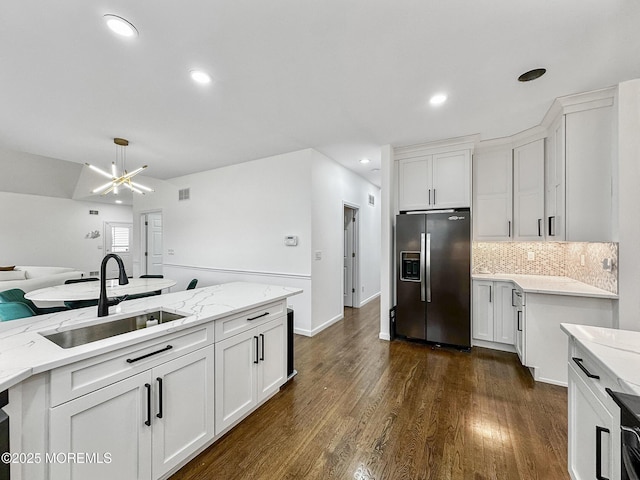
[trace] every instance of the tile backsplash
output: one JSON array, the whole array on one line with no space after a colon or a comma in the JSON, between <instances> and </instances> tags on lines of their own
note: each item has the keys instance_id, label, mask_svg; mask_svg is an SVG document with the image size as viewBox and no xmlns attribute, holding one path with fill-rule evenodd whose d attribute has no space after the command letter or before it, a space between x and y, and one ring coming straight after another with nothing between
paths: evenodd
<instances>
[{"instance_id":1,"label":"tile backsplash","mask_svg":"<svg viewBox=\"0 0 640 480\"><path fill-rule=\"evenodd\" d=\"M618 243L546 242L474 242L472 247L473 263L473 273L504 273L538 275L566 276L582 282L602 289L617 294L617 273ZM610 270L604 269L603 264L606 258L613 265Z\"/></svg>"}]
</instances>

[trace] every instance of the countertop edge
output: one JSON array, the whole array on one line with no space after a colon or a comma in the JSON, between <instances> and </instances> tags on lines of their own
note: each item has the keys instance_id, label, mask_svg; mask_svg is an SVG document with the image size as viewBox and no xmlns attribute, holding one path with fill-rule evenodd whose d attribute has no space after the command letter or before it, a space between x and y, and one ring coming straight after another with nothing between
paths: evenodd
<instances>
[{"instance_id":1,"label":"countertop edge","mask_svg":"<svg viewBox=\"0 0 640 480\"><path fill-rule=\"evenodd\" d=\"M549 276L549 278L556 279L562 279L567 282L578 284L576 285L587 287L588 290L596 290L594 291L581 291L550 287L546 288L535 288L524 285L518 281L518 274L481 274L477 273L471 275L472 280L498 281L507 282L511 282L526 293L572 296L617 300L619 296L605 290L584 283L569 277L563 277ZM548 276L540 275L529 275L532 277L539 277L542 279Z\"/></svg>"}]
</instances>

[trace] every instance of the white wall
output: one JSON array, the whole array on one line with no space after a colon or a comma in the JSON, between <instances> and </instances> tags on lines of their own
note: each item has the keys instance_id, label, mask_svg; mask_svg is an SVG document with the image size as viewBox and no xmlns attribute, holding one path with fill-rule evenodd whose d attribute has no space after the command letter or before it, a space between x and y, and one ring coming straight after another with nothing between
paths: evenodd
<instances>
[{"instance_id":1,"label":"white wall","mask_svg":"<svg viewBox=\"0 0 640 480\"><path fill-rule=\"evenodd\" d=\"M134 197L134 238L140 238L139 217L142 212L161 210L163 215L164 276L179 281L173 291L183 288L191 278L198 278L200 286L239 280L298 287L306 290L303 294L290 298L289 304L295 311L296 330L304 333L311 330L311 149L295 152L175 178L165 182L156 180L152 186L157 192L141 197ZM178 202L178 189L190 187L190 200ZM298 246L290 247L284 244L284 235L298 235Z\"/></svg>"},{"instance_id":2,"label":"white wall","mask_svg":"<svg viewBox=\"0 0 640 480\"><path fill-rule=\"evenodd\" d=\"M394 304L394 264L393 260L394 238L395 206L394 201L396 194L394 171L395 167L392 145L386 145L381 148L382 205L381 212L381 260L380 265L381 287L380 316L380 328L379 339L390 340L389 310Z\"/></svg>"},{"instance_id":3,"label":"white wall","mask_svg":"<svg viewBox=\"0 0 640 480\"><path fill-rule=\"evenodd\" d=\"M638 188L640 184L640 78L619 84L618 99L618 133L618 180L619 188L618 195L619 275L619 297L617 314L620 329L640 330L640 223L638 216L640 201L640 192Z\"/></svg>"},{"instance_id":4,"label":"white wall","mask_svg":"<svg viewBox=\"0 0 640 480\"><path fill-rule=\"evenodd\" d=\"M87 272L99 270L100 263L104 252L101 248L104 240L103 224L108 221L115 222L132 222L132 208L127 206L112 205L53 197L6 192L0 192L0 217L2 221L0 232L0 265L35 265L71 267ZM86 234L97 229L101 236L96 239L85 239ZM98 210L100 215L90 215L88 210Z\"/></svg>"},{"instance_id":5,"label":"white wall","mask_svg":"<svg viewBox=\"0 0 640 480\"><path fill-rule=\"evenodd\" d=\"M343 207L344 203L357 207L359 212L359 237L358 241L359 257L358 273L360 289L358 295L360 306L380 294L380 189L339 164L313 150L312 179L313 200L312 209L312 325L311 336L343 317ZM368 204L368 197L371 193L376 199L373 207ZM321 260L316 260L314 254L321 251Z\"/></svg>"}]
</instances>

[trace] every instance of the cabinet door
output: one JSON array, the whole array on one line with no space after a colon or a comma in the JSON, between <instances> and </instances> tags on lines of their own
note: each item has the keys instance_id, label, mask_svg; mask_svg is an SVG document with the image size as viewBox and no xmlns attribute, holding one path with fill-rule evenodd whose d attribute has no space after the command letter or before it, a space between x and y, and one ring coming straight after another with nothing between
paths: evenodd
<instances>
[{"instance_id":1,"label":"cabinet door","mask_svg":"<svg viewBox=\"0 0 640 480\"><path fill-rule=\"evenodd\" d=\"M262 326L257 329L260 349L258 375L257 379L258 383L257 392L259 401L269 396L280 388L285 382L287 378L287 361L286 354L287 350L286 341L286 317L283 316Z\"/></svg>"},{"instance_id":2,"label":"cabinet door","mask_svg":"<svg viewBox=\"0 0 640 480\"><path fill-rule=\"evenodd\" d=\"M257 367L259 361L258 352L258 337L254 328L221 341L215 344L215 390L216 394L215 409L215 428L216 434L220 433L253 409L257 401L256 381Z\"/></svg>"},{"instance_id":3,"label":"cabinet door","mask_svg":"<svg viewBox=\"0 0 640 480\"><path fill-rule=\"evenodd\" d=\"M550 129L550 135L545 141L545 232L548 239L553 240L561 241L565 239L565 128L564 115L561 115L552 125Z\"/></svg>"},{"instance_id":4,"label":"cabinet door","mask_svg":"<svg viewBox=\"0 0 640 480\"><path fill-rule=\"evenodd\" d=\"M432 208L431 189L431 156L424 156L415 158L400 160L398 163L398 207L400 211L425 209Z\"/></svg>"},{"instance_id":5,"label":"cabinet door","mask_svg":"<svg viewBox=\"0 0 640 480\"><path fill-rule=\"evenodd\" d=\"M522 365L527 365L526 354L525 331L525 320L526 322L524 306L520 308L516 308L514 312L515 334L515 348L519 358Z\"/></svg>"},{"instance_id":6,"label":"cabinet door","mask_svg":"<svg viewBox=\"0 0 640 480\"><path fill-rule=\"evenodd\" d=\"M613 126L614 122L613 107L607 107L566 114L566 175L567 179L566 202L566 240L584 242L605 242L612 241L612 169L614 144Z\"/></svg>"},{"instance_id":7,"label":"cabinet door","mask_svg":"<svg viewBox=\"0 0 640 480\"><path fill-rule=\"evenodd\" d=\"M568 392L569 440L569 469L572 479L579 480L589 480L597 478L619 478L612 470L612 446L613 435L619 435L619 430L613 431L613 417L583 382L578 373L570 365L569 370ZM601 472L596 471L599 463ZM599 460L597 453L601 453ZM600 472L600 477L595 475Z\"/></svg>"},{"instance_id":8,"label":"cabinet door","mask_svg":"<svg viewBox=\"0 0 640 480\"><path fill-rule=\"evenodd\" d=\"M512 296L513 288L512 283L494 282L495 294L494 325L494 341L511 345L515 345L515 337L516 323L514 319L516 315Z\"/></svg>"},{"instance_id":9,"label":"cabinet door","mask_svg":"<svg viewBox=\"0 0 640 480\"><path fill-rule=\"evenodd\" d=\"M471 171L470 152L466 150L459 152L454 152L439 154L434 154L432 158L432 202L431 207L439 209L444 208L470 207L471 181L470 183Z\"/></svg>"},{"instance_id":10,"label":"cabinet door","mask_svg":"<svg viewBox=\"0 0 640 480\"><path fill-rule=\"evenodd\" d=\"M474 240L481 241L510 240L513 234L512 223L512 149L508 146L500 150L487 151L474 154L473 163L473 194L474 198L473 207L473 220Z\"/></svg>"},{"instance_id":11,"label":"cabinet door","mask_svg":"<svg viewBox=\"0 0 640 480\"><path fill-rule=\"evenodd\" d=\"M513 149L514 180L513 184L514 194L514 226L515 240L531 241L544 239L544 138Z\"/></svg>"},{"instance_id":12,"label":"cabinet door","mask_svg":"<svg viewBox=\"0 0 640 480\"><path fill-rule=\"evenodd\" d=\"M493 282L489 281L483 281L473 280L473 288L473 338L479 340L494 341L494 299Z\"/></svg>"},{"instance_id":13,"label":"cabinet door","mask_svg":"<svg viewBox=\"0 0 640 480\"><path fill-rule=\"evenodd\" d=\"M214 346L212 345L163 364L153 369L152 373L155 393L155 401L153 423L153 477L158 479L214 437Z\"/></svg>"},{"instance_id":14,"label":"cabinet door","mask_svg":"<svg viewBox=\"0 0 640 480\"><path fill-rule=\"evenodd\" d=\"M144 372L50 409L49 452L82 452L99 457L109 452L111 461L107 463L72 462L50 463L50 478L54 480L82 479L103 480L124 479L139 480L151 478L151 426L144 424L153 414L148 409L148 398L151 394L151 372Z\"/></svg>"}]
</instances>

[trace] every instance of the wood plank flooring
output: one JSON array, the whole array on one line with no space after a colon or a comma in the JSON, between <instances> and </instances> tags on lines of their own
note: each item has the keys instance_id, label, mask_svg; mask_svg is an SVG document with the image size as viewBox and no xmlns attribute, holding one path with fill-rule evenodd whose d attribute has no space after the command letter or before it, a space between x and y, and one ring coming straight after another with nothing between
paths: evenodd
<instances>
[{"instance_id":1,"label":"wood plank flooring","mask_svg":"<svg viewBox=\"0 0 640 480\"><path fill-rule=\"evenodd\" d=\"M388 342L379 340L379 303L371 302L361 309L345 309L345 319L312 338L295 336L295 366L299 374L274 397L221 439L174 475L171 480L240 479L354 479L362 480L433 479L487 479L567 479L567 394L565 388L534 382L527 370L520 365L516 355L480 348L467 353L398 341Z\"/></svg>"}]
</instances>

